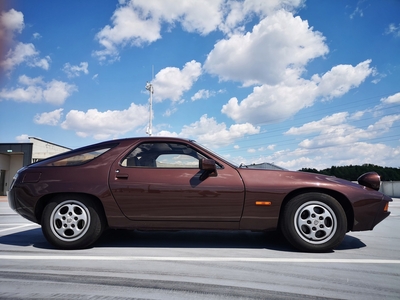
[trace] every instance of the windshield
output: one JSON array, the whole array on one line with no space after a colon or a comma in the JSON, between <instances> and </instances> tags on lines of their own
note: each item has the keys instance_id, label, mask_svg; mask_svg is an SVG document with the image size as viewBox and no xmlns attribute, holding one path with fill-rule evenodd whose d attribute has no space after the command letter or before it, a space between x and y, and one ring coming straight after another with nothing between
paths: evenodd
<instances>
[{"instance_id":1,"label":"windshield","mask_svg":"<svg viewBox=\"0 0 400 300\"><path fill-rule=\"evenodd\" d=\"M256 163L248 164L240 163L240 164L232 162L224 157L223 157L207 147L198 143L198 142L192 140L192 142L207 150L207 151L220 158L229 164L237 168L249 168L258 169L277 170L288 170L286 169L278 166L273 163L266 163L268 162L254 164Z\"/></svg>"},{"instance_id":2,"label":"windshield","mask_svg":"<svg viewBox=\"0 0 400 300\"><path fill-rule=\"evenodd\" d=\"M214 151L203 145L199 143L194 140L190 140L195 144L196 144L202 148L206 150L215 156L226 162L227 164L232 165L232 166L238 168L243 166L241 165L240 165L231 161L230 161L224 157L222 157Z\"/></svg>"}]
</instances>

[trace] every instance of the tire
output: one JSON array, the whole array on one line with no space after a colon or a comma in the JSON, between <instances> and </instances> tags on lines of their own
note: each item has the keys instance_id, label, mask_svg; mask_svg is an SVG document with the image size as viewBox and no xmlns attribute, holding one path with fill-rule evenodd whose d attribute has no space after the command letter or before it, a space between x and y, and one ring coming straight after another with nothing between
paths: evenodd
<instances>
[{"instance_id":1,"label":"tire","mask_svg":"<svg viewBox=\"0 0 400 300\"><path fill-rule=\"evenodd\" d=\"M101 235L105 226L105 220L101 210L91 199L82 196L66 195L59 195L52 199L43 210L41 223L42 227L42 231L47 241L57 248L64 249L79 249L86 248L93 244Z\"/></svg>"},{"instance_id":2,"label":"tire","mask_svg":"<svg viewBox=\"0 0 400 300\"><path fill-rule=\"evenodd\" d=\"M346 215L342 207L338 201L329 195L321 193L306 193L297 196L290 200L283 209L282 219L280 225L280 229L287 240L296 248L302 251L313 252L326 252L331 251L335 248L342 242L347 231L347 220Z\"/></svg>"}]
</instances>

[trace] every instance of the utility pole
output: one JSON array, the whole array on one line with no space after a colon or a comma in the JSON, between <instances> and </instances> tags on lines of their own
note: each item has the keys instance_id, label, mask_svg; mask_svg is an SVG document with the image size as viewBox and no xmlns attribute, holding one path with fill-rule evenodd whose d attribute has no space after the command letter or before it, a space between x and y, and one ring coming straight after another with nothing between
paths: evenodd
<instances>
[{"instance_id":1,"label":"utility pole","mask_svg":"<svg viewBox=\"0 0 400 300\"><path fill-rule=\"evenodd\" d=\"M147 133L150 137L152 134L152 117L153 113L152 106L152 96L154 92L153 86L151 83L147 82L146 85L146 90L148 90L150 95L149 102L149 125L146 131L146 135Z\"/></svg>"}]
</instances>

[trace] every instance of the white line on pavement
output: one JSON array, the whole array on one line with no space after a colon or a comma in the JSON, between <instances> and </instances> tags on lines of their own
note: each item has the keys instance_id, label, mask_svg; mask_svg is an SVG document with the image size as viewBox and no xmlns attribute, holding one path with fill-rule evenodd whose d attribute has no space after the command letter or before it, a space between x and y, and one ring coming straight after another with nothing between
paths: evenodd
<instances>
[{"instance_id":1,"label":"white line on pavement","mask_svg":"<svg viewBox=\"0 0 400 300\"><path fill-rule=\"evenodd\" d=\"M28 227L37 226L37 224L23 224L25 225L20 225L18 226L5 229L0 230L0 232L10 231L12 230L16 230L21 228ZM7 225L14 225L12 224L4 224ZM17 225L16 223L15 225Z\"/></svg>"},{"instance_id":2,"label":"white line on pavement","mask_svg":"<svg viewBox=\"0 0 400 300\"><path fill-rule=\"evenodd\" d=\"M99 256L61 256L57 255L53 256L37 256L15 255L0 255L0 260L68 260L113 261L179 261L222 262L253 262L276 263L334 263L357 264L400 264L400 260L382 259L333 259L311 258L251 258L229 257L160 257L138 256L123 256L119 257Z\"/></svg>"}]
</instances>

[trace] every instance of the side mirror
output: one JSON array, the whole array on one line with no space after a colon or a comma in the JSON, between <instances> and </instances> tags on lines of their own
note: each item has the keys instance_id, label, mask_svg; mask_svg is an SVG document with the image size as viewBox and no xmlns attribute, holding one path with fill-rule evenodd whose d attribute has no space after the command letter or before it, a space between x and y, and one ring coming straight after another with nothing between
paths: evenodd
<instances>
[{"instance_id":1,"label":"side mirror","mask_svg":"<svg viewBox=\"0 0 400 300\"><path fill-rule=\"evenodd\" d=\"M203 180L210 176L217 176L216 164L214 160L210 159L201 159L199 162L199 168L204 171L202 175L201 173L200 179Z\"/></svg>"}]
</instances>

